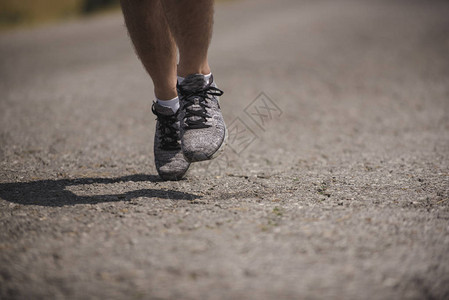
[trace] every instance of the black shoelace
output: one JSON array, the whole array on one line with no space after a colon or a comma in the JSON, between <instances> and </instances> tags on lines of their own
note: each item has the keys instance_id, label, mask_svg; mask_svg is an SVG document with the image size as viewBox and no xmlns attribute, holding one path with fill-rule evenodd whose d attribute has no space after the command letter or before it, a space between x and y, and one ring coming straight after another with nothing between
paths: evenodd
<instances>
[{"instance_id":1,"label":"black shoelace","mask_svg":"<svg viewBox=\"0 0 449 300\"><path fill-rule=\"evenodd\" d=\"M210 108L206 100L207 99L212 100L212 97L217 96L223 95L223 91L215 87L211 86L211 82L204 87L204 88L192 91L183 89L182 86L178 86L179 91L183 98L183 103L181 109L185 111L184 122L186 124L185 129L193 129L206 128L212 126L205 123L210 116L207 112L206 108ZM191 107L196 104L200 106L199 109ZM198 117L194 119L191 117Z\"/></svg>"},{"instance_id":2,"label":"black shoelace","mask_svg":"<svg viewBox=\"0 0 449 300\"><path fill-rule=\"evenodd\" d=\"M157 120L159 125L158 129L161 133L159 137L162 149L167 150L180 150L180 144L178 140L179 134L179 130L175 123L178 121L178 112L172 115L164 115L160 114L155 110L153 104L152 111L157 117Z\"/></svg>"}]
</instances>

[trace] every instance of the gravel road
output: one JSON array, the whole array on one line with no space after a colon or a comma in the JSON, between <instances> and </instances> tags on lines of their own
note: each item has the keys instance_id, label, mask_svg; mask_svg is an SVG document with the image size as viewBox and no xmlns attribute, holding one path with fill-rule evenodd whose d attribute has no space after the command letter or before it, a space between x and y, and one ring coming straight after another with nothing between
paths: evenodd
<instances>
[{"instance_id":1,"label":"gravel road","mask_svg":"<svg viewBox=\"0 0 449 300\"><path fill-rule=\"evenodd\" d=\"M216 7L215 31L210 54L211 63L218 86L226 92L221 101L231 140L224 154L212 162L193 164L186 179L178 182L160 182L153 164L152 143L155 121L149 107L153 98L151 82L135 56L119 13L27 30L4 33L0 36L0 299L437 299L449 299L449 2L433 0L388 1L362 0L248 0L221 2Z\"/></svg>"}]
</instances>

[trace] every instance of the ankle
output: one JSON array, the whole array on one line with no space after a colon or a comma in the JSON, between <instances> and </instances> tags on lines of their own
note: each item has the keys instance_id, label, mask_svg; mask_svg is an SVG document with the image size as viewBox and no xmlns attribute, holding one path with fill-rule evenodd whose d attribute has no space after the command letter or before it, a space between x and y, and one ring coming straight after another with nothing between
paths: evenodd
<instances>
[{"instance_id":1,"label":"ankle","mask_svg":"<svg viewBox=\"0 0 449 300\"><path fill-rule=\"evenodd\" d=\"M207 75L211 73L210 65L207 63L204 64L199 66L189 66L181 65L181 63L178 67L177 74L180 77L186 77L193 74L198 74Z\"/></svg>"},{"instance_id":2,"label":"ankle","mask_svg":"<svg viewBox=\"0 0 449 300\"><path fill-rule=\"evenodd\" d=\"M155 95L157 99L164 100L168 100L173 99L177 97L177 92L176 87L172 87L158 88L155 87L154 90Z\"/></svg>"}]
</instances>

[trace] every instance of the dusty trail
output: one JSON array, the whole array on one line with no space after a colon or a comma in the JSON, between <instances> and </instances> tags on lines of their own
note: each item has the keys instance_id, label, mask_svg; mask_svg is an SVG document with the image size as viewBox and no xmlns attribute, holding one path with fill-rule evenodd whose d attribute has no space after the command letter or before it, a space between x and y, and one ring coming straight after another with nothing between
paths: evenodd
<instances>
[{"instance_id":1,"label":"dusty trail","mask_svg":"<svg viewBox=\"0 0 449 300\"><path fill-rule=\"evenodd\" d=\"M150 111L152 85L132 51L120 14L85 21L1 35L0 43L0 299L58 298L229 299L312 299L330 297L341 299L447 299L449 295L449 72L449 3L445 1L284 1L250 0L218 3L211 60L217 83L226 92L221 102L230 131L231 145L219 160L194 165L187 179L179 182L159 182L153 165L152 148L154 117ZM256 110L267 116L261 119Z\"/></svg>"}]
</instances>

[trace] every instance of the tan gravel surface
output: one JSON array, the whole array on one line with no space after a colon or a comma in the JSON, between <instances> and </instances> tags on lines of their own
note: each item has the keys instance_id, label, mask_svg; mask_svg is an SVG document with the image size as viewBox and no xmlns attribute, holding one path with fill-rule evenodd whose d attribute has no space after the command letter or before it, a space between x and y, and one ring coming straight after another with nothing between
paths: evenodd
<instances>
[{"instance_id":1,"label":"tan gravel surface","mask_svg":"<svg viewBox=\"0 0 449 300\"><path fill-rule=\"evenodd\" d=\"M217 83L225 92L221 104L230 132L229 146L221 157L210 163L194 164L185 181L161 182L153 165L152 142L155 121L149 107L153 99L151 82L134 54L120 14L106 16L36 29L0 35L0 299L449 299L449 1L290 0L249 0L218 3L210 58Z\"/></svg>"}]
</instances>

